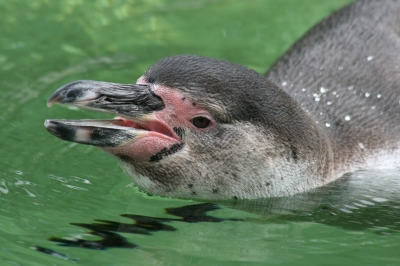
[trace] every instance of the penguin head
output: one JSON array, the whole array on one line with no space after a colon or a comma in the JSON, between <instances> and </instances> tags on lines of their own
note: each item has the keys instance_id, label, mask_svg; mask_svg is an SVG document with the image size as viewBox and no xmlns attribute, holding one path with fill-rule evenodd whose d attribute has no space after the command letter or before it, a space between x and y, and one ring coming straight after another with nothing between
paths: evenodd
<instances>
[{"instance_id":1,"label":"penguin head","mask_svg":"<svg viewBox=\"0 0 400 266\"><path fill-rule=\"evenodd\" d=\"M312 160L308 156L310 149L321 147L318 142L319 136L311 121L299 106L281 89L251 69L224 61L200 56L188 55L180 55L166 58L159 61L152 66L132 85L93 81L76 81L63 86L50 97L48 105L59 103L112 113L118 115L114 120L46 120L45 126L53 134L65 140L96 146L116 157L124 170L138 187L149 193L164 196L184 198L222 200L244 198L257 198L287 195L303 188L295 185L297 171L304 171L305 165Z\"/></svg>"}]
</instances>

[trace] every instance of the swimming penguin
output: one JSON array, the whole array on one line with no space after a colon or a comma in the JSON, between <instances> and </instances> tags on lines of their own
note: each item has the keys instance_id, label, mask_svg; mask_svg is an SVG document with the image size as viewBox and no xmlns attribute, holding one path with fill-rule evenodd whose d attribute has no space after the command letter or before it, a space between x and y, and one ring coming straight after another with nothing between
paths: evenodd
<instances>
[{"instance_id":1,"label":"swimming penguin","mask_svg":"<svg viewBox=\"0 0 400 266\"><path fill-rule=\"evenodd\" d=\"M49 99L48 106L58 103L116 114L117 118L110 120L46 120L45 125L48 131L61 139L96 146L116 157L125 171L139 188L149 193L171 197L214 200L251 199L291 195L327 184L347 172L365 168L373 168L389 159L396 163L400 137L400 52L400 0L362 0L349 5L321 22L312 29L275 63L265 77L246 67L219 60L193 55L179 55L163 59L153 65L132 85L85 80L72 82L58 89Z\"/></svg>"}]
</instances>

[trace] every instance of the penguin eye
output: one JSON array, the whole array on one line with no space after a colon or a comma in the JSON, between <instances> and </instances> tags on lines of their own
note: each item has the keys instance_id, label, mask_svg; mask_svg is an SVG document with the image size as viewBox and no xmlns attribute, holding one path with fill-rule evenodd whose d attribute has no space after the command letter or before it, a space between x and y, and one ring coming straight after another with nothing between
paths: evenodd
<instances>
[{"instance_id":1,"label":"penguin eye","mask_svg":"<svg viewBox=\"0 0 400 266\"><path fill-rule=\"evenodd\" d=\"M195 117L194 119L193 117L192 124L198 128L205 128L209 126L211 122L210 120L204 117Z\"/></svg>"}]
</instances>

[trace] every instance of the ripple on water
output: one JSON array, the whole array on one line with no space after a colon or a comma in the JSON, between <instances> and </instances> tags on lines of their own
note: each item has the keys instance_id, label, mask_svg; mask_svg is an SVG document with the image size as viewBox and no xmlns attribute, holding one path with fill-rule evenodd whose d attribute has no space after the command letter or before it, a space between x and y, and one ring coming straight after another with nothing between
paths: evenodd
<instances>
[{"instance_id":1,"label":"ripple on water","mask_svg":"<svg viewBox=\"0 0 400 266\"><path fill-rule=\"evenodd\" d=\"M6 180L5 179L1 179L0 182L0 194L8 194L9 192L9 190L6 184Z\"/></svg>"}]
</instances>

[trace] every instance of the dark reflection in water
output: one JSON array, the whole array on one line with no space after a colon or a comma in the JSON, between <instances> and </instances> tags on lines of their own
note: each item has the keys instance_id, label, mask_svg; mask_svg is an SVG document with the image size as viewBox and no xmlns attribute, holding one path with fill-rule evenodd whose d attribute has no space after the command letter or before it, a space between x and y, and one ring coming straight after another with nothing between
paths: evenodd
<instances>
[{"instance_id":1,"label":"dark reflection in water","mask_svg":"<svg viewBox=\"0 0 400 266\"><path fill-rule=\"evenodd\" d=\"M228 202L221 202L220 204L230 208L242 210L260 215L258 222L268 223L313 222L341 228L346 230L369 231L381 235L400 234L400 196L398 192L400 185L400 171L361 171L346 175L337 181L308 193L300 194L290 197L255 200L239 200ZM120 215L135 221L131 224L98 219L93 223L70 223L90 230L89 234L99 237L99 240L74 239L66 239L52 236L50 240L58 243L62 246L67 246L101 250L109 248L137 248L137 245L129 242L118 233L127 233L148 235L158 231L174 232L178 229L167 223L174 222L184 222L188 223L209 222L215 223L225 221L243 221L239 219L224 219L208 215L207 212L219 209L215 203L204 203L174 208L167 208L166 213L181 218L161 218L130 214ZM35 250L57 257L66 259L65 255L52 250L37 246Z\"/></svg>"},{"instance_id":2,"label":"dark reflection in water","mask_svg":"<svg viewBox=\"0 0 400 266\"><path fill-rule=\"evenodd\" d=\"M215 210L219 208L216 204L210 203L201 203L203 204L190 205L174 208L165 208L167 214L173 215L181 218L177 219L161 218L130 214L122 214L121 216L132 219L135 223L131 224L96 219L94 223L70 223L73 225L85 228L90 230L89 234L95 236L102 238L98 240L72 239L67 239L56 237L52 237L48 240L60 243L61 246L68 246L86 248L90 249L103 250L109 248L135 248L139 246L129 242L122 236L118 233L123 233L142 234L149 235L153 232L160 231L176 231L177 229L172 226L164 223L169 222L184 222L188 223L209 222L215 223L225 221L242 221L241 219L219 218L207 215L207 212ZM65 255L46 248L37 246L34 250L56 257L68 260L72 260Z\"/></svg>"},{"instance_id":3,"label":"dark reflection in water","mask_svg":"<svg viewBox=\"0 0 400 266\"><path fill-rule=\"evenodd\" d=\"M52 256L61 259L65 260L78 261L75 259L70 258L64 254L62 254L58 252L43 247L35 246L34 249L35 250Z\"/></svg>"}]
</instances>

